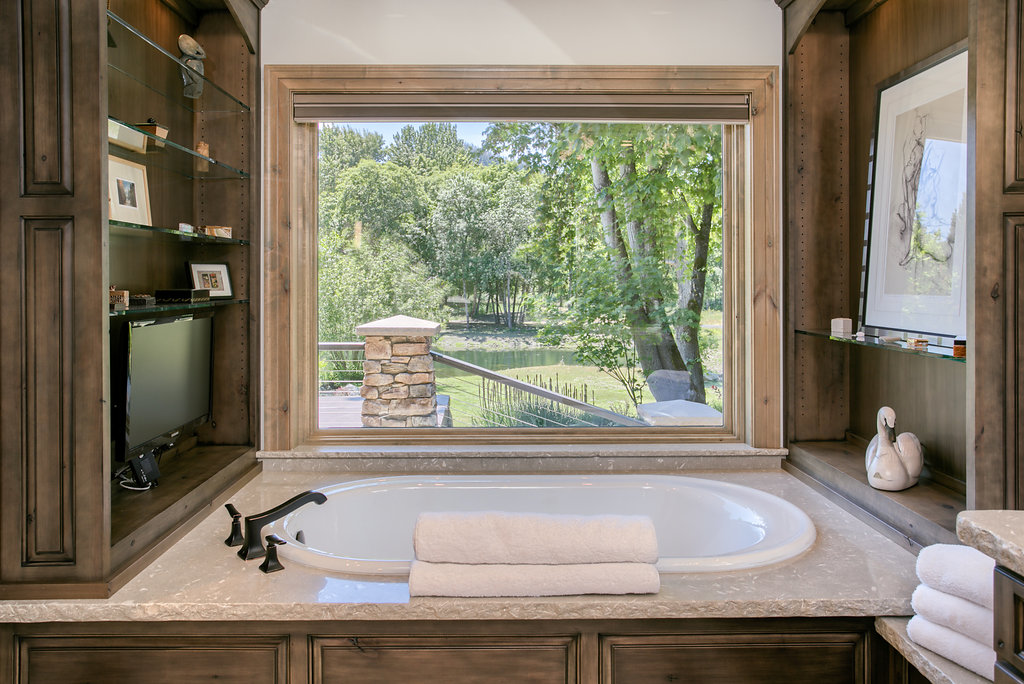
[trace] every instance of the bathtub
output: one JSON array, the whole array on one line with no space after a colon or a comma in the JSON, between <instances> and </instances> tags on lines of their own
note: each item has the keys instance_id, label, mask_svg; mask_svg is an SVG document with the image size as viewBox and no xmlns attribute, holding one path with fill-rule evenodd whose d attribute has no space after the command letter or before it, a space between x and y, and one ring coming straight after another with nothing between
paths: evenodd
<instances>
[{"instance_id":1,"label":"bathtub","mask_svg":"<svg viewBox=\"0 0 1024 684\"><path fill-rule=\"evenodd\" d=\"M803 511L783 499L756 489L718 481L671 475L491 475L481 476L390 476L353 481L321 488L328 501L322 505L307 505L279 521L270 529L288 542L278 550L283 558L309 566L344 574L407 576L413 555L413 528L420 511L497 511L588 515L599 514L647 515L654 521L659 545L658 570L665 573L710 572L750 568L772 564L797 556L812 546L816 535L813 523Z\"/></svg>"}]
</instances>

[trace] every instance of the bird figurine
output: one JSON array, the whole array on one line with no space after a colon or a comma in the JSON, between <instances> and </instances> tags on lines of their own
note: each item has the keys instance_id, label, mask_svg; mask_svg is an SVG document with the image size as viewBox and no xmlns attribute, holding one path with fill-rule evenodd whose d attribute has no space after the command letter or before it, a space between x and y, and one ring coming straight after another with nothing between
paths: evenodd
<instances>
[{"instance_id":1,"label":"bird figurine","mask_svg":"<svg viewBox=\"0 0 1024 684\"><path fill-rule=\"evenodd\" d=\"M900 491L916 484L923 466L923 451L919 440L913 433L905 432L895 436L895 412L891 407L885 406L879 409L877 416L877 434L872 439L867 447L865 461L868 482L873 488L889 491Z\"/></svg>"}]
</instances>

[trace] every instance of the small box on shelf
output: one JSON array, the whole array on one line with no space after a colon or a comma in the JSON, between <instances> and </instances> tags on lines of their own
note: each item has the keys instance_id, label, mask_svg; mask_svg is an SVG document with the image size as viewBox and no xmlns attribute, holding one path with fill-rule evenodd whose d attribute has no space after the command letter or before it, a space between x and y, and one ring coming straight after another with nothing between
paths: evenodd
<instances>
[{"instance_id":1,"label":"small box on shelf","mask_svg":"<svg viewBox=\"0 0 1024 684\"><path fill-rule=\"evenodd\" d=\"M167 137L169 130L167 127L157 123L151 118L147 122L135 124L137 128L155 137L151 143L154 148L164 148L164 141Z\"/></svg>"},{"instance_id":2,"label":"small box on shelf","mask_svg":"<svg viewBox=\"0 0 1024 684\"><path fill-rule=\"evenodd\" d=\"M228 226L204 225L199 227L199 232L205 235L215 237L228 238L232 238L232 228Z\"/></svg>"},{"instance_id":3,"label":"small box on shelf","mask_svg":"<svg viewBox=\"0 0 1024 684\"><path fill-rule=\"evenodd\" d=\"M156 303L201 303L210 301L210 291L207 289L198 289L179 288L175 289L156 289L155 294Z\"/></svg>"},{"instance_id":4,"label":"small box on shelf","mask_svg":"<svg viewBox=\"0 0 1024 684\"><path fill-rule=\"evenodd\" d=\"M111 310L116 311L121 311L126 309L129 304L129 290L119 290L111 287L109 291L109 305Z\"/></svg>"}]
</instances>

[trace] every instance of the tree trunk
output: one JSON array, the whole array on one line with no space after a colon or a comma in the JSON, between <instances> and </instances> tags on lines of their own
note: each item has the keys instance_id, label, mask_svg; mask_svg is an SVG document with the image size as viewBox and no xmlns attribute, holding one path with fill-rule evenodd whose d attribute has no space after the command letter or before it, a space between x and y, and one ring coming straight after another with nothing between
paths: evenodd
<instances>
[{"instance_id":1,"label":"tree trunk","mask_svg":"<svg viewBox=\"0 0 1024 684\"><path fill-rule=\"evenodd\" d=\"M699 226L690 214L686 216L686 221L693 236L693 254L687 255L686 240L682 239L677 242L676 264L676 275L679 305L686 313L684 323L676 327L676 334L679 350L690 374L691 394L694 401L706 404L706 393L704 381L704 372L699 345L700 319L703 307L713 208L712 203L703 204ZM685 268L688 262L690 267L688 275Z\"/></svg>"}]
</instances>

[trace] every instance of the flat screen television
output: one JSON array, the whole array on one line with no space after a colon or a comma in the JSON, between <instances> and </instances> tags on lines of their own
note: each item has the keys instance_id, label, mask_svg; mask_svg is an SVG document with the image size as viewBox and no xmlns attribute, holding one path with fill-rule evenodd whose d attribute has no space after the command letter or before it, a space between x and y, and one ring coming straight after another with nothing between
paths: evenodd
<instances>
[{"instance_id":1,"label":"flat screen television","mask_svg":"<svg viewBox=\"0 0 1024 684\"><path fill-rule=\"evenodd\" d=\"M122 462L151 450L169 445L190 434L210 418L212 322L211 314L151 319L119 321L111 326L111 425L112 455L116 462Z\"/></svg>"}]
</instances>

